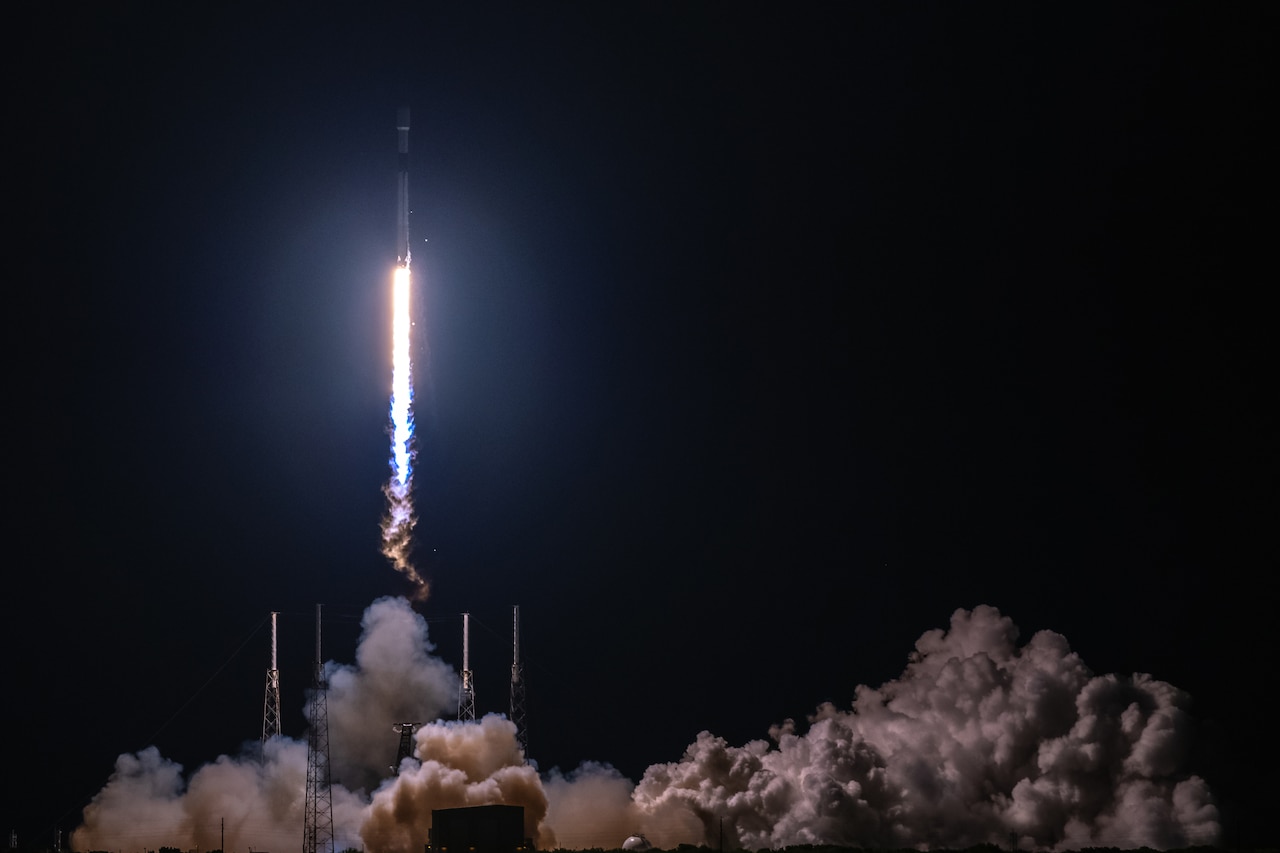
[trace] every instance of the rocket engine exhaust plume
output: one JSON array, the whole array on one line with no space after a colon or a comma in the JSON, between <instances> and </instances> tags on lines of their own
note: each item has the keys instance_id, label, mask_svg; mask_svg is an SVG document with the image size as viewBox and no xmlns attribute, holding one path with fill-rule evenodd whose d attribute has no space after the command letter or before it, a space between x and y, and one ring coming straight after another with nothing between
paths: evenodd
<instances>
[{"instance_id":1,"label":"rocket engine exhaust plume","mask_svg":"<svg viewBox=\"0 0 1280 853\"><path fill-rule=\"evenodd\" d=\"M406 576L415 586L412 598L419 601L427 598L428 586L411 562L412 532L417 520L412 502L413 446L414 427L411 352L412 317L411 312L412 281L408 240L408 149L409 109L399 109L397 121L399 156L397 215L397 265L394 271L392 294L392 386L390 406L392 449L390 461L391 476L383 490L388 501L382 527L382 552L392 563L394 568Z\"/></svg>"}]
</instances>

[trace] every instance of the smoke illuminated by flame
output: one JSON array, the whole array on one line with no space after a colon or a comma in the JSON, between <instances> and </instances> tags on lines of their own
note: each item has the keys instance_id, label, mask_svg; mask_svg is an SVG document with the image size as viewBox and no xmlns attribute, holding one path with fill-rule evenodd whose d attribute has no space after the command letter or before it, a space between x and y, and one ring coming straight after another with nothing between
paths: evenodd
<instances>
[{"instance_id":1,"label":"smoke illuminated by flame","mask_svg":"<svg viewBox=\"0 0 1280 853\"><path fill-rule=\"evenodd\" d=\"M416 521L412 500L412 481L414 454L413 443L414 428L410 346L412 324L410 311L412 286L408 260L395 269L393 281L393 366L390 408L392 443L391 476L384 490L388 504L383 523L382 552L416 587L413 597L417 600L425 599L428 589L426 581L420 576L410 561L412 534Z\"/></svg>"}]
</instances>

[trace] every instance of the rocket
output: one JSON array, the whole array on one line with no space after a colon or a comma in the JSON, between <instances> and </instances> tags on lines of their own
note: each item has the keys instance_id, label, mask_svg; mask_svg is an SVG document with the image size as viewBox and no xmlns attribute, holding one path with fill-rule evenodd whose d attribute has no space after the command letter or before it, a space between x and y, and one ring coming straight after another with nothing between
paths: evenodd
<instances>
[{"instance_id":1,"label":"rocket","mask_svg":"<svg viewBox=\"0 0 1280 853\"><path fill-rule=\"evenodd\" d=\"M410 123L410 112L408 107L398 109L397 116L398 144L398 197L397 220L397 264L405 268L409 267L410 257L408 227L409 210L408 193L408 138Z\"/></svg>"}]
</instances>

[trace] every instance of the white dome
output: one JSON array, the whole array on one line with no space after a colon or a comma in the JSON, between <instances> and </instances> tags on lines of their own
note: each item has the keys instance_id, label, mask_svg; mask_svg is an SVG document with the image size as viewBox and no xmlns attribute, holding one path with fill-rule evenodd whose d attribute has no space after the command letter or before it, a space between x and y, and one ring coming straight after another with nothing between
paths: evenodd
<instances>
[{"instance_id":1,"label":"white dome","mask_svg":"<svg viewBox=\"0 0 1280 853\"><path fill-rule=\"evenodd\" d=\"M641 834L633 834L626 839L622 845L622 850L631 850L644 851L649 850L651 846L647 839Z\"/></svg>"}]
</instances>

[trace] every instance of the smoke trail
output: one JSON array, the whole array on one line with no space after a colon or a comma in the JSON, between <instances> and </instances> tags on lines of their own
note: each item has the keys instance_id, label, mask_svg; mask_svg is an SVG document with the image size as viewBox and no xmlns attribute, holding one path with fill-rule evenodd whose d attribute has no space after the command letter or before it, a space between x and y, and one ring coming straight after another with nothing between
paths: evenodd
<instances>
[{"instance_id":1,"label":"smoke trail","mask_svg":"<svg viewBox=\"0 0 1280 853\"><path fill-rule=\"evenodd\" d=\"M408 258L395 269L393 284L393 309L392 388L390 406L392 449L390 461L391 475L384 489L387 500L387 508L382 527L382 552L415 587L412 598L421 602L428 596L428 585L411 563L412 533L417 521L412 500L412 484L414 453L413 441L414 429L411 353L411 299L412 285Z\"/></svg>"}]
</instances>

